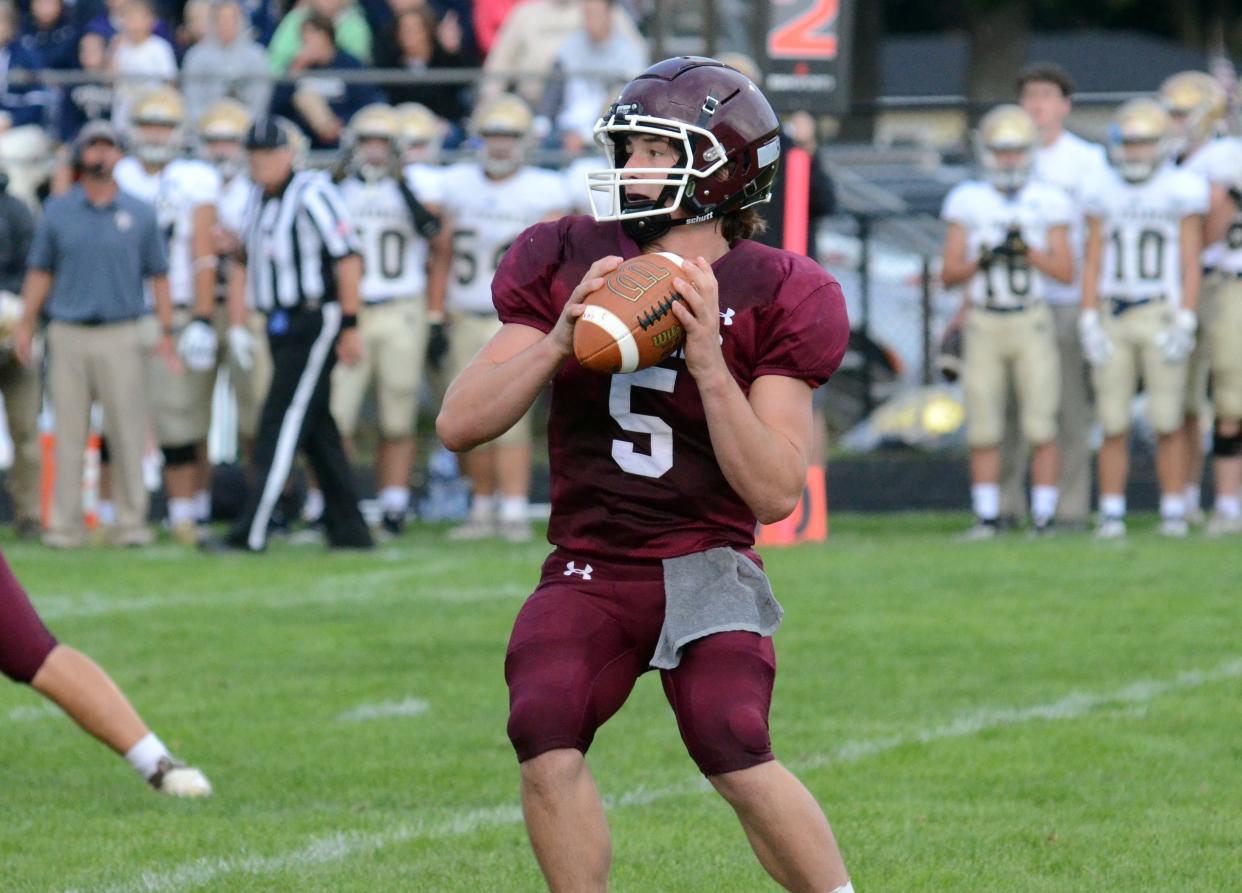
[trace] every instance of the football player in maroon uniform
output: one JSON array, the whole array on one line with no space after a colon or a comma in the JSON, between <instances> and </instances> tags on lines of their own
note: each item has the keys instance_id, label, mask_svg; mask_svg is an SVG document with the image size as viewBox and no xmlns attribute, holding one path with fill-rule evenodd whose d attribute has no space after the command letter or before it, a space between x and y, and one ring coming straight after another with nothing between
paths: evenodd
<instances>
[{"instance_id":1,"label":"football player in maroon uniform","mask_svg":"<svg viewBox=\"0 0 1242 893\"><path fill-rule=\"evenodd\" d=\"M597 138L613 161L612 168L589 175L596 219L572 217L531 227L511 246L493 281L493 297L504 327L450 387L436 426L447 447L461 451L493 439L521 418L545 386L552 385L549 443L552 478L551 552L538 587L517 615L504 668L510 694L509 736L520 760L524 814L532 845L552 891L606 891L611 850L604 810L584 757L597 729L621 707L641 673L658 668L686 747L702 773L732 805L762 865L785 889L818 893L852 890L828 822L810 792L772 756L767 716L776 668L772 636L781 614L753 548L755 524L787 517L802 494L812 436L812 389L823 385L841 362L849 331L839 283L812 261L747 239L762 223L753 207L768 199L779 156L778 121L765 97L745 76L713 60L683 57L658 63L629 84L596 127ZM686 258L674 311L687 334L683 349L655 367L609 376L586 371L573 357L573 332L583 301L623 259L656 250Z\"/></svg>"},{"instance_id":2,"label":"football player in maroon uniform","mask_svg":"<svg viewBox=\"0 0 1242 893\"><path fill-rule=\"evenodd\" d=\"M181 797L210 796L212 787L201 771L176 761L159 738L151 732L109 676L86 655L58 642L47 630L5 560L0 553L0 672L15 682L26 684L60 706L80 727L124 757L158 792Z\"/></svg>"}]
</instances>

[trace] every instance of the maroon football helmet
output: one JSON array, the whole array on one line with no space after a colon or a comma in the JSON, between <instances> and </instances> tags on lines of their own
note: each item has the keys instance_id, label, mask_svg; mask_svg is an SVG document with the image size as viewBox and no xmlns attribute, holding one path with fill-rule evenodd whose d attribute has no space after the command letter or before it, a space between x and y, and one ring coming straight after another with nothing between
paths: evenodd
<instances>
[{"instance_id":1,"label":"maroon football helmet","mask_svg":"<svg viewBox=\"0 0 1242 893\"><path fill-rule=\"evenodd\" d=\"M629 83L595 126L594 134L613 167L588 174L588 188L596 220L620 220L626 232L640 244L660 236L677 223L700 223L770 200L780 152L778 119L762 92L744 75L716 60L700 57L679 57L659 62ZM681 157L671 168L626 168L628 136L645 133L668 138ZM625 185L661 185L662 191L656 199L626 196ZM677 208L683 208L688 218L675 221L669 216Z\"/></svg>"}]
</instances>

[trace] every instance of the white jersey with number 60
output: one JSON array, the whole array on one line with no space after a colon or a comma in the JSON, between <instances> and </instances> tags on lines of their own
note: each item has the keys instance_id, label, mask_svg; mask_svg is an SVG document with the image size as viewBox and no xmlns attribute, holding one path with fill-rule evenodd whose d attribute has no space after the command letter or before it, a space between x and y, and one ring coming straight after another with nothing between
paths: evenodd
<instances>
[{"instance_id":1,"label":"white jersey with number 60","mask_svg":"<svg viewBox=\"0 0 1242 893\"><path fill-rule=\"evenodd\" d=\"M1204 177L1167 164L1148 180L1137 184L1128 183L1111 168L1088 186L1084 196L1084 210L1089 218L1100 219L1103 250L1099 279L1099 294L1102 299L1117 298L1128 301L1164 298L1174 307L1181 305L1181 261L1180 230L1183 219L1189 216L1207 214L1210 189Z\"/></svg>"},{"instance_id":2,"label":"white jersey with number 60","mask_svg":"<svg viewBox=\"0 0 1242 893\"><path fill-rule=\"evenodd\" d=\"M427 241L414 230L411 213L395 179L388 177L376 182L367 182L352 175L340 183L340 189L355 227L362 250L364 274L361 284L361 295L365 304L423 296L426 289Z\"/></svg>"},{"instance_id":3,"label":"white jersey with number 60","mask_svg":"<svg viewBox=\"0 0 1242 893\"><path fill-rule=\"evenodd\" d=\"M192 248L194 210L202 205L217 205L221 190L221 178L215 168L203 162L189 159L175 159L154 173L150 172L134 157L126 157L115 165L114 178L121 189L150 204L155 210L159 227L164 236L169 262L169 281L172 300L176 306L190 306L194 300L194 278Z\"/></svg>"},{"instance_id":4,"label":"white jersey with number 60","mask_svg":"<svg viewBox=\"0 0 1242 893\"><path fill-rule=\"evenodd\" d=\"M447 289L447 306L450 311L473 313L493 312L491 282L500 260L512 242L528 227L547 218L564 214L569 204L560 175L529 166L502 180L489 179L477 163L460 163L446 169L439 178L440 199L452 229L453 247L453 266Z\"/></svg>"}]
</instances>

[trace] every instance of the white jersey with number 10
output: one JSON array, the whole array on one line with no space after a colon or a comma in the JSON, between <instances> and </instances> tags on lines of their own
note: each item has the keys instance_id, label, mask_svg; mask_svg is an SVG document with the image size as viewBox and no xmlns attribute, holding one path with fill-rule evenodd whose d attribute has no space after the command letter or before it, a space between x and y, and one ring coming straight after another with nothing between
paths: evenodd
<instances>
[{"instance_id":1,"label":"white jersey with number 10","mask_svg":"<svg viewBox=\"0 0 1242 893\"><path fill-rule=\"evenodd\" d=\"M1101 220L1103 253L1099 277L1099 294L1102 299L1116 298L1128 301L1162 299L1175 307L1181 304L1181 261L1180 230L1183 219L1189 216L1207 214L1210 189L1204 177L1167 165L1148 180L1137 184L1128 183L1111 169L1089 185L1084 196L1084 207L1087 217Z\"/></svg>"}]
</instances>

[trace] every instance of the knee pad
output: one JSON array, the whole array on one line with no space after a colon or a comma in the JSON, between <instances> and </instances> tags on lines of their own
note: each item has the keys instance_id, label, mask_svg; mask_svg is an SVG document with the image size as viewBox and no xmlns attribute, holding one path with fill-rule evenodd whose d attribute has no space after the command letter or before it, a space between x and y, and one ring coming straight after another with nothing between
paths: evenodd
<instances>
[{"instance_id":1,"label":"knee pad","mask_svg":"<svg viewBox=\"0 0 1242 893\"><path fill-rule=\"evenodd\" d=\"M193 464L197 461L197 453L196 444L192 443L182 445L161 447L165 467L175 467Z\"/></svg>"},{"instance_id":2,"label":"knee pad","mask_svg":"<svg viewBox=\"0 0 1242 893\"><path fill-rule=\"evenodd\" d=\"M1213 455L1222 458L1234 458L1242 456L1242 426L1238 426L1236 431L1232 434L1222 434L1221 424L1218 420L1214 433L1213 448Z\"/></svg>"}]
</instances>

